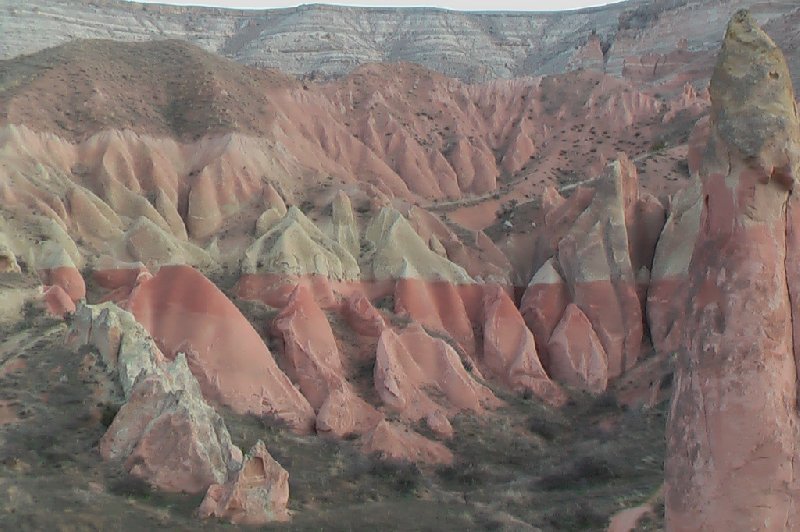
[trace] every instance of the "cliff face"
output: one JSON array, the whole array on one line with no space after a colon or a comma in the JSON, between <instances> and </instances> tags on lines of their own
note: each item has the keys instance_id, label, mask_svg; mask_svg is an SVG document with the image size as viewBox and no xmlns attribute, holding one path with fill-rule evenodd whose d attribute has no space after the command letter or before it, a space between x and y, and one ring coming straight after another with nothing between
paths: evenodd
<instances>
[{"instance_id":1,"label":"cliff face","mask_svg":"<svg viewBox=\"0 0 800 532\"><path fill-rule=\"evenodd\" d=\"M599 8L557 13L467 13L433 9L389 9L310 5L287 9L253 11L144 5L113 0L98 1L33 0L6 7L0 13L0 24L4 34L0 49L0 58L6 59L81 38L101 38L128 41L180 38L249 65L277 68L296 75L339 76L347 73L363 63L409 61L469 82L554 73L582 65L572 57L587 45L606 55L600 62L595 52L588 67L600 66L615 74L623 73L627 64L632 72L644 69L650 77L701 70L717 47L726 21L737 8L750 7L761 24L771 23L781 45L797 40L797 25L781 22L798 14L799 7L790 1L756 6L755 0L684 0L678 1L632 0Z\"/></svg>"},{"instance_id":2,"label":"cliff face","mask_svg":"<svg viewBox=\"0 0 800 532\"><path fill-rule=\"evenodd\" d=\"M795 189L800 151L800 128L788 68L781 52L745 10L732 17L711 82L710 134L700 171L703 207L698 235L690 265L685 343L678 360L673 399L667 431L666 492L667 528L674 530L795 530L798 526L795 504L797 489L797 379L796 366L797 230Z\"/></svg>"}]
</instances>

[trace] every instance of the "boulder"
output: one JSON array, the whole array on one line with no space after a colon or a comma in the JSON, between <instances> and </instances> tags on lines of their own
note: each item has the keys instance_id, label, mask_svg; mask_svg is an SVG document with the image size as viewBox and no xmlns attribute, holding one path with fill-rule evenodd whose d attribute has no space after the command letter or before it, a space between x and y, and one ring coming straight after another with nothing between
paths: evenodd
<instances>
[{"instance_id":1,"label":"boulder","mask_svg":"<svg viewBox=\"0 0 800 532\"><path fill-rule=\"evenodd\" d=\"M182 353L169 363L147 333L131 314L109 303L100 306L78 305L67 336L67 344L75 347L90 345L96 349L121 386L125 402L99 443L100 455L107 460L121 461L128 472L161 490L193 493L204 492L211 484L224 482L230 473L240 467L241 451L233 445L223 420L205 401Z\"/></svg>"},{"instance_id":2,"label":"boulder","mask_svg":"<svg viewBox=\"0 0 800 532\"><path fill-rule=\"evenodd\" d=\"M214 484L209 487L205 497L200 506L198 512L201 518L218 517L234 524L253 525L262 525L272 522L290 521L290 517L286 507L289 496L289 474L269 453L263 441L259 440L246 455L240 469L234 472L224 484Z\"/></svg>"}]
</instances>

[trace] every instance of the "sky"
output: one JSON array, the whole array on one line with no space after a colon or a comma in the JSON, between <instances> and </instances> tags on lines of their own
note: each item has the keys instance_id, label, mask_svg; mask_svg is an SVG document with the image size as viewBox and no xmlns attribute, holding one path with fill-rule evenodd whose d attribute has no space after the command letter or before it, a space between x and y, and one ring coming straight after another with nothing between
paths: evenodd
<instances>
[{"instance_id":1,"label":"sky","mask_svg":"<svg viewBox=\"0 0 800 532\"><path fill-rule=\"evenodd\" d=\"M525 11L545 11L573 9L603 5L616 2L607 0L455 0L391 0L382 2L378 0L343 0L339 1L309 0L304 1L280 0L136 0L137 2L182 5L209 6L234 8L261 9L281 7L293 7L301 4L318 3L383 7L415 7L419 6L436 7L458 10L473 11L497 11L502 10Z\"/></svg>"}]
</instances>

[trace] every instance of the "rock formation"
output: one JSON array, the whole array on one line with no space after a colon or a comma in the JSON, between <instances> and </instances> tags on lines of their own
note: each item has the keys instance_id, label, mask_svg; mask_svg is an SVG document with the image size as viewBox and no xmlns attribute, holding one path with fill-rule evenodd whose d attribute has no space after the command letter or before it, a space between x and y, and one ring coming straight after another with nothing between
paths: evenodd
<instances>
[{"instance_id":1,"label":"rock formation","mask_svg":"<svg viewBox=\"0 0 800 532\"><path fill-rule=\"evenodd\" d=\"M794 190L800 159L800 126L789 71L781 52L745 10L731 19L712 79L710 136L700 172L703 204L699 231L689 268L689 277L685 348L680 351L667 433L666 490L666 528L673 530L793 530L799 526L796 504L798 491L797 330L794 308L797 295L797 220Z\"/></svg>"},{"instance_id":2,"label":"rock formation","mask_svg":"<svg viewBox=\"0 0 800 532\"><path fill-rule=\"evenodd\" d=\"M619 159L608 166L605 175L574 191L571 197L565 200L554 191L550 192L544 217L545 227L539 253L550 256L533 277L523 297L520 310L537 339L537 345L548 369L554 364L550 344L557 346L559 354L575 351L564 343L566 338L551 339L558 326L562 335L567 327L573 334L581 334L583 339L569 338L582 344L580 352L594 352L593 389L597 392L599 383L617 377L634 366L640 354L643 335L644 297L653 263L653 252L664 222L664 209L654 197L640 192L636 169L626 156L621 155ZM576 306L566 319L562 317L570 302ZM595 334L602 347L600 353L593 348ZM596 376L601 364L604 368L602 377ZM563 369L577 362L574 358Z\"/></svg>"},{"instance_id":3,"label":"rock formation","mask_svg":"<svg viewBox=\"0 0 800 532\"><path fill-rule=\"evenodd\" d=\"M237 412L278 417L299 431L310 431L313 425L314 413L308 402L278 367L264 342L246 319L222 292L199 272L187 266L165 266L151 279L143 280L135 287L125 305L152 336L165 355L171 359L183 352L207 399L227 405Z\"/></svg>"},{"instance_id":4,"label":"rock formation","mask_svg":"<svg viewBox=\"0 0 800 532\"><path fill-rule=\"evenodd\" d=\"M285 469L272 458L263 442L259 440L245 456L240 469L233 473L225 483L211 485L198 511L199 515L204 518L213 517L223 518L234 524L255 525L263 525L270 522L290 520L286 507L289 496L289 476Z\"/></svg>"},{"instance_id":5,"label":"rock formation","mask_svg":"<svg viewBox=\"0 0 800 532\"><path fill-rule=\"evenodd\" d=\"M183 353L169 363L153 341L130 314L109 303L100 306L79 306L68 337L71 344L77 347L90 345L96 349L121 385L125 402L98 445L104 459L121 461L128 472L163 490L195 493L205 491L211 484L224 482L229 473L237 469L241 461L241 451L232 444L223 420L203 399L197 382L191 373Z\"/></svg>"},{"instance_id":6,"label":"rock formation","mask_svg":"<svg viewBox=\"0 0 800 532\"><path fill-rule=\"evenodd\" d=\"M612 4L599 8L567 12L472 13L420 8L398 10L328 5L305 5L294 8L267 11L167 6L147 6L147 10L118 1L106 1L98 6L85 0L68 9L54 0L32 0L3 13L2 23L7 37L2 59L60 44L72 38L109 38L100 21L117 20L113 38L121 40L184 39L253 66L276 68L299 75L338 76L365 62L411 61L471 82L528 75L541 75L564 69L576 56L585 60L577 63L617 71L627 70L630 76L642 71L648 77L673 73L677 66L702 62L719 42L719 34L736 6L760 8L763 19L777 21L792 12L792 3L765 7L753 1L738 1L732 4L699 0L647 3L643 5ZM365 20L365 27L352 28L353 19ZM593 28L597 34L587 39L587 28ZM702 23L698 23L697 12L703 12ZM311 38L315 34L326 35L325 39ZM482 50L478 59L472 51ZM30 32L34 25L42 31ZM607 48L605 58L601 39Z\"/></svg>"}]
</instances>

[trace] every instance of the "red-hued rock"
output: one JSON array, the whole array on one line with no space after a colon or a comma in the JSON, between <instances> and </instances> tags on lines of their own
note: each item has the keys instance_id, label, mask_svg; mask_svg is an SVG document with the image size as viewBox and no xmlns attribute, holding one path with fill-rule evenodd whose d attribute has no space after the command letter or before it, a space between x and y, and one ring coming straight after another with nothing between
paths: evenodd
<instances>
[{"instance_id":1,"label":"red-hued rock","mask_svg":"<svg viewBox=\"0 0 800 532\"><path fill-rule=\"evenodd\" d=\"M98 444L100 455L106 460L121 462L129 473L144 480L158 489L194 493L205 491L211 484L224 482L229 473L239 468L241 461L241 451L232 443L224 421L204 400L197 382L189 368L184 355L180 354L171 362L167 361L153 340L131 314L110 303L94 306L79 303L65 340L75 349L89 344L98 351L108 369L114 373L126 400Z\"/></svg>"},{"instance_id":2,"label":"red-hued rock","mask_svg":"<svg viewBox=\"0 0 800 532\"><path fill-rule=\"evenodd\" d=\"M408 461L416 463L439 464L450 464L453 460L453 454L447 447L440 443L432 441L404 426L386 421L382 421L362 439L362 450L367 453L376 453L385 459L400 461Z\"/></svg>"},{"instance_id":3,"label":"red-hued rock","mask_svg":"<svg viewBox=\"0 0 800 532\"><path fill-rule=\"evenodd\" d=\"M236 293L238 297L259 301L272 307L283 308L287 304L292 293L299 284L305 285L314 295L314 299L321 308L328 308L338 305L338 300L331 287L332 282L326 277L319 275L306 275L300 276L262 273L264 274L242 274L236 286Z\"/></svg>"},{"instance_id":4,"label":"red-hued rock","mask_svg":"<svg viewBox=\"0 0 800 532\"><path fill-rule=\"evenodd\" d=\"M39 277L44 285L55 286L59 286L69 297L74 303L86 298L86 288L84 279L78 269L73 266L61 266L48 269L38 270Z\"/></svg>"},{"instance_id":5,"label":"red-hued rock","mask_svg":"<svg viewBox=\"0 0 800 532\"><path fill-rule=\"evenodd\" d=\"M140 262L136 262L126 263L109 258L107 258L94 266L91 276L92 280L97 283L100 287L111 290L134 286L139 275L148 271L144 264Z\"/></svg>"},{"instance_id":6,"label":"red-hued rock","mask_svg":"<svg viewBox=\"0 0 800 532\"><path fill-rule=\"evenodd\" d=\"M326 316L315 302L311 291L304 285L298 285L292 294L288 303L276 318L273 327L282 336L284 344L283 356L284 368L317 413L315 425L317 432L332 434L341 437L351 434L362 434L374 427L383 417L378 411L356 395L346 379L341 357L333 332Z\"/></svg>"},{"instance_id":7,"label":"red-hued rock","mask_svg":"<svg viewBox=\"0 0 800 532\"><path fill-rule=\"evenodd\" d=\"M626 156L622 156L608 167L606 175L596 179L592 203L577 219L567 234L558 243L558 260L565 279L571 290L572 300L583 312L590 321L608 356L609 378L615 378L634 365L640 353L643 330L642 311L636 289L636 280L632 265L628 232L626 224L638 201L638 180L635 167Z\"/></svg>"},{"instance_id":8,"label":"red-hued rock","mask_svg":"<svg viewBox=\"0 0 800 532\"><path fill-rule=\"evenodd\" d=\"M565 311L561 320L549 340L548 347L551 356L550 373L557 381L576 388L587 390L593 393L600 393L606 390L608 379L608 358L599 339L594 331L590 322L579 308L574 304L570 304Z\"/></svg>"},{"instance_id":9,"label":"red-hued rock","mask_svg":"<svg viewBox=\"0 0 800 532\"><path fill-rule=\"evenodd\" d=\"M730 22L711 82L710 138L701 169L704 205L689 274L685 348L679 353L667 430L666 483L666 529L671 530L797 530L800 526L797 504L800 424L797 407L798 359L797 324L797 259L794 194L800 166L800 126L789 70L781 52L746 11L739 11Z\"/></svg>"},{"instance_id":10,"label":"red-hued rock","mask_svg":"<svg viewBox=\"0 0 800 532\"><path fill-rule=\"evenodd\" d=\"M46 308L48 313L54 316L61 317L75 312L76 308L75 304L69 296L60 286L56 285L48 288L44 293L44 299Z\"/></svg>"},{"instance_id":11,"label":"red-hued rock","mask_svg":"<svg viewBox=\"0 0 800 532\"><path fill-rule=\"evenodd\" d=\"M99 445L101 455L108 460L122 459L126 468L131 475L141 478L161 490L193 493L204 492L211 484L223 482L228 473L241 460L241 452L232 445L223 421L204 401L183 357L179 357L166 367L166 371L144 375L137 380L127 401L120 410Z\"/></svg>"},{"instance_id":12,"label":"red-hued rock","mask_svg":"<svg viewBox=\"0 0 800 532\"><path fill-rule=\"evenodd\" d=\"M381 413L358 396L347 386L342 386L329 394L319 409L316 420L316 430L318 434L330 434L340 437L344 437L355 434L363 434L374 428L384 417Z\"/></svg>"},{"instance_id":13,"label":"red-hued rock","mask_svg":"<svg viewBox=\"0 0 800 532\"><path fill-rule=\"evenodd\" d=\"M188 266L165 266L151 279L140 282L131 294L126 306L150 333L164 353L171 358L179 352L184 352L206 398L226 404L237 412L276 416L297 430L308 431L313 427L314 413L308 402L278 367L263 341L247 320L222 292L200 273Z\"/></svg>"},{"instance_id":14,"label":"red-hued rock","mask_svg":"<svg viewBox=\"0 0 800 532\"><path fill-rule=\"evenodd\" d=\"M679 349L683 344L688 294L688 272L694 246L700 226L700 216L703 206L699 181L696 181L673 197L671 211L658 242L653 262L653 267L647 294L647 317L651 339L654 347L658 353L670 353Z\"/></svg>"},{"instance_id":15,"label":"red-hued rock","mask_svg":"<svg viewBox=\"0 0 800 532\"><path fill-rule=\"evenodd\" d=\"M387 325L381 313L376 309L365 295L359 292L348 297L343 308L343 314L349 326L359 334L364 336L379 337Z\"/></svg>"},{"instance_id":16,"label":"red-hued rock","mask_svg":"<svg viewBox=\"0 0 800 532\"><path fill-rule=\"evenodd\" d=\"M554 259L549 259L533 277L525 291L520 304L520 312L534 336L540 357L545 368L549 368L550 358L547 344L553 332L570 300L568 287L556 269Z\"/></svg>"},{"instance_id":17,"label":"red-hued rock","mask_svg":"<svg viewBox=\"0 0 800 532\"><path fill-rule=\"evenodd\" d=\"M315 301L311 292L304 285L298 285L291 295L288 303L278 315L273 324L273 328L282 337L284 346L283 353L284 369L314 409L318 410L331 392L343 385L343 370L341 358L334 335L327 318Z\"/></svg>"},{"instance_id":18,"label":"red-hued rock","mask_svg":"<svg viewBox=\"0 0 800 532\"><path fill-rule=\"evenodd\" d=\"M505 384L515 390L527 389L543 401L555 406L562 406L566 401L566 395L557 384L553 382L543 368L538 356L533 335L526 325L522 317L505 290L498 286L487 286L483 301L484 315L483 338L483 361L486 367Z\"/></svg>"},{"instance_id":19,"label":"red-hued rock","mask_svg":"<svg viewBox=\"0 0 800 532\"><path fill-rule=\"evenodd\" d=\"M263 441L259 440L245 457L241 468L237 471L223 484L214 484L210 486L198 510L201 518L218 517L234 524L255 525L262 525L272 522L282 522L289 521L290 517L286 507L289 499L289 474L269 453Z\"/></svg>"},{"instance_id":20,"label":"red-hued rock","mask_svg":"<svg viewBox=\"0 0 800 532\"><path fill-rule=\"evenodd\" d=\"M396 281L395 296L395 311L400 314L405 313L415 321L427 327L448 333L460 346L467 353L475 353L475 340L471 321L459 290L459 286L448 282L425 281L411 278L401 278Z\"/></svg>"},{"instance_id":21,"label":"red-hued rock","mask_svg":"<svg viewBox=\"0 0 800 532\"><path fill-rule=\"evenodd\" d=\"M479 413L486 407L498 406L499 402L489 389L475 381L467 372L458 355L445 341L429 336L421 326L414 324L399 334L390 329L383 331L378 344L374 372L375 386L381 399L388 408L398 413L403 419L413 422L424 419L434 431L443 436L452 436L452 428L448 420L449 415L464 411ZM446 404L439 404L430 393L433 389L442 394Z\"/></svg>"}]
</instances>

